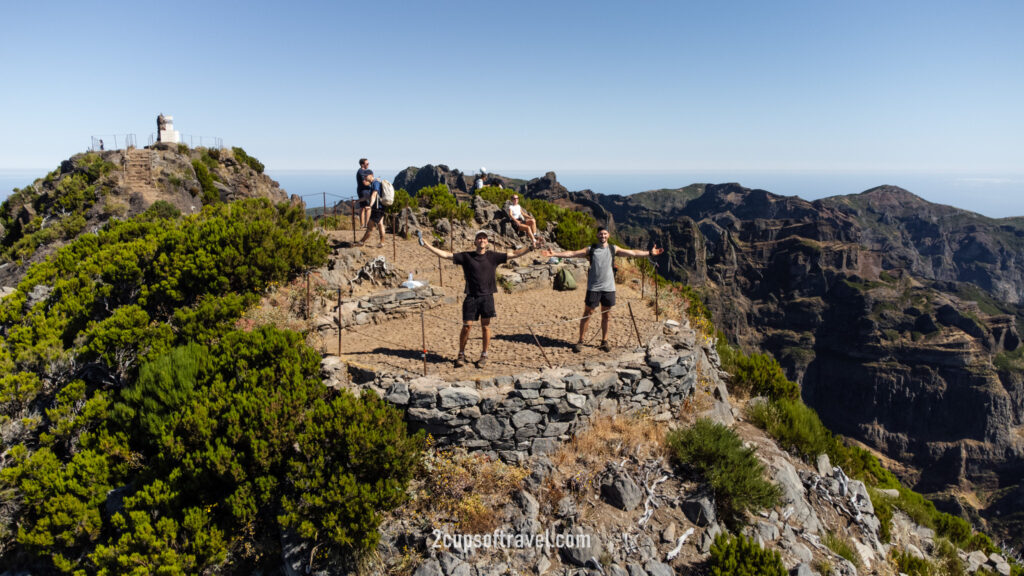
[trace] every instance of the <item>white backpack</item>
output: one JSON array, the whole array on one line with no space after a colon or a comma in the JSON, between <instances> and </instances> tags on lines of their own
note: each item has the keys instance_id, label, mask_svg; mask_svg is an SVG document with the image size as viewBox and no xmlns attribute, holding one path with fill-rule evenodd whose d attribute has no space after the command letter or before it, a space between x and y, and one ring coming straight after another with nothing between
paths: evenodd
<instances>
[{"instance_id":1,"label":"white backpack","mask_svg":"<svg viewBox=\"0 0 1024 576\"><path fill-rule=\"evenodd\" d=\"M381 179L382 196L381 201L384 206L391 206L394 202L395 191L392 183L385 179Z\"/></svg>"}]
</instances>

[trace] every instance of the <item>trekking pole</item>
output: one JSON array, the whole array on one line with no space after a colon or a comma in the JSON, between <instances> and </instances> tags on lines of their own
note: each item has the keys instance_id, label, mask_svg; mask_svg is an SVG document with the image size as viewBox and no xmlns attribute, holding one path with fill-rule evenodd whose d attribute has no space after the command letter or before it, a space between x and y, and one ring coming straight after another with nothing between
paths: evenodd
<instances>
[{"instance_id":1,"label":"trekking pole","mask_svg":"<svg viewBox=\"0 0 1024 576\"><path fill-rule=\"evenodd\" d=\"M421 325L422 349L423 371L423 375L427 377L427 362L426 358L427 354L427 350L425 340L425 318L424 311L421 304Z\"/></svg>"},{"instance_id":2,"label":"trekking pole","mask_svg":"<svg viewBox=\"0 0 1024 576\"><path fill-rule=\"evenodd\" d=\"M632 322L638 341L639 346L643 347L643 344L631 306L631 303L627 302L627 304Z\"/></svg>"},{"instance_id":3,"label":"trekking pole","mask_svg":"<svg viewBox=\"0 0 1024 576\"><path fill-rule=\"evenodd\" d=\"M338 335L338 356L340 356L342 351L342 302L341 289L340 286L337 290L337 313Z\"/></svg>"},{"instance_id":4,"label":"trekking pole","mask_svg":"<svg viewBox=\"0 0 1024 576\"><path fill-rule=\"evenodd\" d=\"M549 368L553 368L552 364L546 355L546 353L543 347L540 343L539 340L530 325L527 325L527 329L528 328L536 344L540 350Z\"/></svg>"}]
</instances>

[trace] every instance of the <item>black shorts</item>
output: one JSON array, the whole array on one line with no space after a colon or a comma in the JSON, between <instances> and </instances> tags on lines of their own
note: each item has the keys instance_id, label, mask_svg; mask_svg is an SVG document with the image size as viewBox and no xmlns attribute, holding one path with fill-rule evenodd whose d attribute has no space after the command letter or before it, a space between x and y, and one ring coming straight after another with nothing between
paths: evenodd
<instances>
[{"instance_id":1,"label":"black shorts","mask_svg":"<svg viewBox=\"0 0 1024 576\"><path fill-rule=\"evenodd\" d=\"M383 208L376 208L376 207L372 209L370 216L370 221L372 224L376 224L380 222L384 218L385 212Z\"/></svg>"},{"instance_id":2,"label":"black shorts","mask_svg":"<svg viewBox=\"0 0 1024 576\"><path fill-rule=\"evenodd\" d=\"M359 190L358 193L359 200L358 202L360 206L364 208L370 206L370 200L372 196L372 190Z\"/></svg>"},{"instance_id":3,"label":"black shorts","mask_svg":"<svg viewBox=\"0 0 1024 576\"><path fill-rule=\"evenodd\" d=\"M596 309L599 304L604 307L611 307L615 305L616 295L616 291L593 291L587 290L585 297L585 306L591 309Z\"/></svg>"},{"instance_id":4,"label":"black shorts","mask_svg":"<svg viewBox=\"0 0 1024 576\"><path fill-rule=\"evenodd\" d=\"M495 318L496 314L493 294L489 294L477 296L466 295L462 308L463 322L469 322L478 320L480 318Z\"/></svg>"}]
</instances>

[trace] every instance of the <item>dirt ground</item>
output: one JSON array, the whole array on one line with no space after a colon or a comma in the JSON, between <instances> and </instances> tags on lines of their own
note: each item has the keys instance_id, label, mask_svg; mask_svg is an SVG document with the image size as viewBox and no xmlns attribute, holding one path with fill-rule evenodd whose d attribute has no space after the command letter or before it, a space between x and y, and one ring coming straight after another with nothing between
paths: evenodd
<instances>
[{"instance_id":1,"label":"dirt ground","mask_svg":"<svg viewBox=\"0 0 1024 576\"><path fill-rule=\"evenodd\" d=\"M342 332L341 357L352 364L422 375L424 371L422 347L426 341L426 373L450 380L474 380L541 370L548 366L574 366L593 360L599 361L634 351L638 347L637 329L641 340L646 343L655 332L662 329L665 313L655 322L649 279L646 285L646 297L641 301L639 274L617 285L617 302L611 312L609 340L614 349L609 353L600 351L600 318L597 314L590 320L582 353L574 353L571 347L577 340L586 286L565 292L544 288L506 293L500 289L494 298L498 316L491 321L491 338L486 366L480 369L474 365L481 353L482 337L480 323L474 323L466 350L470 364L457 370L453 365L458 349L458 338L461 327L461 306L464 283L461 268L446 260L443 264L443 286L447 294L457 298L457 302L425 310L422 317L417 313L380 324L347 328ZM367 261L381 254L397 267L403 280L411 271L417 280L427 281L434 286L441 285L437 257L411 239L386 237L384 248L376 248L376 233L366 247L358 248L351 246L351 231L330 233L337 251L358 249ZM537 251L517 259L520 266L544 260ZM456 236L455 251L471 249L471 242L465 236ZM336 354L338 346L336 337L323 344L329 354ZM512 249L508 241L497 238L492 249ZM668 311L669 318L680 320L679 308ZM360 288L355 294L372 292L372 288ZM512 269L501 265L498 274ZM636 330L630 316L630 307L636 322Z\"/></svg>"}]
</instances>

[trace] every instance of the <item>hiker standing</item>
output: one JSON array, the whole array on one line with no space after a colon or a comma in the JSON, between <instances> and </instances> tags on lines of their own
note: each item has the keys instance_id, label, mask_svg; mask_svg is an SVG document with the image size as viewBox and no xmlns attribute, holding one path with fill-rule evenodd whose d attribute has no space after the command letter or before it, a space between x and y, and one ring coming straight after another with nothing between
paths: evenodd
<instances>
[{"instance_id":1,"label":"hiker standing","mask_svg":"<svg viewBox=\"0 0 1024 576\"><path fill-rule=\"evenodd\" d=\"M371 192L368 201L368 206L370 210L370 214L367 220L365 233L361 240L355 244L360 247L367 241L375 227L378 231L380 240L376 248L383 248L384 234L385 236L383 220L385 212L383 204L383 194L381 182L371 173L368 177L367 182L369 183Z\"/></svg>"},{"instance_id":2,"label":"hiker standing","mask_svg":"<svg viewBox=\"0 0 1024 576\"><path fill-rule=\"evenodd\" d=\"M367 224L371 213L370 200L372 193L372 181L368 178L374 175L373 171L369 169L369 161L365 158L360 158L359 163L360 167L356 174L357 184L357 195L359 199L360 211L360 226L364 228Z\"/></svg>"},{"instance_id":3,"label":"hiker standing","mask_svg":"<svg viewBox=\"0 0 1024 576\"><path fill-rule=\"evenodd\" d=\"M598 243L586 248L574 251L558 252L543 250L542 255L548 258L552 257L566 258L589 257L591 265L588 274L584 314L580 322L579 340L573 347L574 352L581 352L585 333L590 317L600 303L601 309L601 350L607 352L612 351L608 339L608 332L611 308L615 305L616 288L614 278L613 261L615 256L639 257L660 255L664 250L655 246L648 250L634 250L617 247L608 243L610 235L606 227L600 226L597 230Z\"/></svg>"},{"instance_id":4,"label":"hiker standing","mask_svg":"<svg viewBox=\"0 0 1024 576\"><path fill-rule=\"evenodd\" d=\"M465 298L462 308L463 323L459 339L459 352L454 364L456 368L464 366L467 362L465 355L465 350L472 324L479 319L482 329L482 353L475 366L482 368L486 365L490 336L490 320L496 316L493 294L497 291L496 272L497 266L532 250L532 246L525 246L516 251L502 252L488 251L489 239L486 231L478 231L473 242L476 249L454 254L425 243L420 232L419 243L437 256L450 260L463 268L465 280Z\"/></svg>"}]
</instances>

